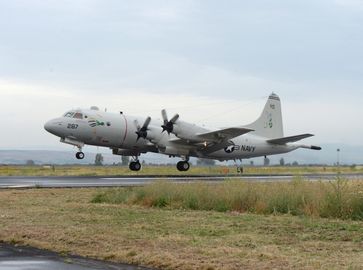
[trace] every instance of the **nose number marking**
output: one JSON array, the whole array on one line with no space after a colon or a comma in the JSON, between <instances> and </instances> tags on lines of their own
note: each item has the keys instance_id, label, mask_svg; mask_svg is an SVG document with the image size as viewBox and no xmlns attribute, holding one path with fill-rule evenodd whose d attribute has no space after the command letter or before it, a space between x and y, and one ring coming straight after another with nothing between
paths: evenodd
<instances>
[{"instance_id":1,"label":"nose number marking","mask_svg":"<svg viewBox=\"0 0 363 270\"><path fill-rule=\"evenodd\" d=\"M67 127L69 129L77 129L78 128L78 124L68 124Z\"/></svg>"}]
</instances>

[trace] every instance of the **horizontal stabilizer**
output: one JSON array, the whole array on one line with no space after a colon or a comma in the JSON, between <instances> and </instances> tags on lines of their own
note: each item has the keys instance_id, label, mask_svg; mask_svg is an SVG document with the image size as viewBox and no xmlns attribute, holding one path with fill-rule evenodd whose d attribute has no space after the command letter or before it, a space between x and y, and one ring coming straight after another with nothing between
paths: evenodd
<instances>
[{"instance_id":1,"label":"horizontal stabilizer","mask_svg":"<svg viewBox=\"0 0 363 270\"><path fill-rule=\"evenodd\" d=\"M205 133L197 134L197 138L198 138L202 141L207 141L214 142L224 140L228 140L242 135L248 133L255 130L252 130L254 129L235 127L231 127L233 128L228 128L214 131Z\"/></svg>"},{"instance_id":2,"label":"horizontal stabilizer","mask_svg":"<svg viewBox=\"0 0 363 270\"><path fill-rule=\"evenodd\" d=\"M303 135L298 135L286 137L280 138L275 139L267 140L268 143L282 145L288 143L294 142L310 137L315 136L312 134L301 134Z\"/></svg>"}]
</instances>

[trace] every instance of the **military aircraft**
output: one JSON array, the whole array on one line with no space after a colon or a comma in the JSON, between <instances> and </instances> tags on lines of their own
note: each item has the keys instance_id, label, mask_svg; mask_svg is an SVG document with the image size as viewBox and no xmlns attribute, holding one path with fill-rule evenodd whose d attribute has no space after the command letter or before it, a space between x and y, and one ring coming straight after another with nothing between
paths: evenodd
<instances>
[{"instance_id":1,"label":"military aircraft","mask_svg":"<svg viewBox=\"0 0 363 270\"><path fill-rule=\"evenodd\" d=\"M235 160L286 153L299 148L303 148L321 151L321 147L295 143L300 140L314 135L306 134L284 137L280 99L276 94L272 93L269 97L261 115L256 121L248 125L209 130L203 127L190 123L181 120L179 114L175 114L172 118L168 118L166 110L161 110L162 120L153 120L150 116L144 117L138 117L127 115L122 112L116 113L110 113L101 111L97 108L70 110L61 117L48 121L44 127L47 131L59 137L61 142L75 146L80 150L76 154L76 159L83 159L85 155L82 151L84 144L111 148L114 155L132 156L132 160L129 165L130 170L138 171L142 168L138 157L144 153L151 152L163 154L173 157L180 157L181 159L176 166L179 171L186 171L190 168L189 157L194 157L218 160L220 161Z\"/></svg>"}]
</instances>

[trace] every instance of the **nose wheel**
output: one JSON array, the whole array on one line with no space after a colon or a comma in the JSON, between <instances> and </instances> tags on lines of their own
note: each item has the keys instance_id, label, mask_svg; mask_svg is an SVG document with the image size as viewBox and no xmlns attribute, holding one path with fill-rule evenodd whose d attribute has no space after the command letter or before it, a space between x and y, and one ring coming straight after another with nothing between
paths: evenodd
<instances>
[{"instance_id":1,"label":"nose wheel","mask_svg":"<svg viewBox=\"0 0 363 270\"><path fill-rule=\"evenodd\" d=\"M85 155L84 153L80 151L81 152L77 152L76 154L76 158L80 160L84 159Z\"/></svg>"},{"instance_id":2,"label":"nose wheel","mask_svg":"<svg viewBox=\"0 0 363 270\"><path fill-rule=\"evenodd\" d=\"M141 167L141 165L139 161L132 161L131 163L130 161L129 168L130 170L135 171L140 171Z\"/></svg>"},{"instance_id":3,"label":"nose wheel","mask_svg":"<svg viewBox=\"0 0 363 270\"><path fill-rule=\"evenodd\" d=\"M190 165L188 161L180 161L176 164L178 165L176 166L179 171L188 171L190 167Z\"/></svg>"}]
</instances>

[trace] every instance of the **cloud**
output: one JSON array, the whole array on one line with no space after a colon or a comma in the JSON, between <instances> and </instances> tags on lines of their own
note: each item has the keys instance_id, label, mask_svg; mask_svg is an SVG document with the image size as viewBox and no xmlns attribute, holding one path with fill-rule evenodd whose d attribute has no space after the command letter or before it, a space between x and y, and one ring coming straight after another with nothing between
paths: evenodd
<instances>
[{"instance_id":1,"label":"cloud","mask_svg":"<svg viewBox=\"0 0 363 270\"><path fill-rule=\"evenodd\" d=\"M160 117L160 110L166 107L171 114L178 112L188 121L215 126L237 125L253 121L261 111L267 96L273 91L277 92L283 100L285 121L288 131L293 134L297 131L317 133L316 139L333 142L343 140L360 143L358 134L362 134L362 127L354 122L358 115L362 115L362 109L358 101L363 99L361 88L363 64L361 28L363 21L360 11L361 1L313 1L299 2L273 1L250 2L232 1L222 5L219 1L143 1L20 1L2 2L0 9L0 29L2 36L0 47L0 57L2 61L0 68L0 104L4 113L6 126L12 127L3 131L1 147L18 145L17 134L27 134L22 141L25 145L53 145L53 139L43 131L42 126L45 121L61 114L69 108L86 107L97 105L110 111L122 111L143 116ZM337 128L335 121L340 122L344 129ZM355 132L349 132L353 126Z\"/></svg>"},{"instance_id":2,"label":"cloud","mask_svg":"<svg viewBox=\"0 0 363 270\"><path fill-rule=\"evenodd\" d=\"M213 126L218 123L229 124L240 124L242 120L230 118L230 122L221 121L220 112L224 112L227 115L235 110L239 108L240 102L226 98L227 99L216 99L212 97L176 93L164 94L148 93L144 91L135 92L133 89L124 89L123 93L91 92L87 93L83 91L79 91L72 89L63 90L61 86L53 87L41 84L35 84L11 81L7 80L0 80L0 104L3 114L3 120L2 125L10 127L2 131L2 139L0 143L0 148L19 148L19 136L21 136L21 147L26 147L37 146L43 148L47 146L59 148L59 145L55 137L46 133L43 128L44 123L50 119L58 117L68 110L78 108L88 108L93 105L97 105L102 109L107 108L109 112L117 112L122 111L126 114L137 115L145 118L150 115L155 119L161 119L160 115L161 109L166 108L170 115L180 113L184 120ZM217 105L218 111L215 110Z\"/></svg>"},{"instance_id":3,"label":"cloud","mask_svg":"<svg viewBox=\"0 0 363 270\"><path fill-rule=\"evenodd\" d=\"M74 96L71 92L47 85L34 85L27 83L23 83L9 80L1 79L0 77L0 93L3 98L9 97L8 98L28 97L35 98L43 97L57 98L70 98Z\"/></svg>"},{"instance_id":4,"label":"cloud","mask_svg":"<svg viewBox=\"0 0 363 270\"><path fill-rule=\"evenodd\" d=\"M363 10L363 1L361 0L334 0L335 4L341 7L349 8L355 10L358 8L360 12L361 11Z\"/></svg>"},{"instance_id":5,"label":"cloud","mask_svg":"<svg viewBox=\"0 0 363 270\"><path fill-rule=\"evenodd\" d=\"M73 89L62 90L61 87L54 88L44 85L28 84L12 82L1 80L0 89L1 99L0 103L3 113L3 120L2 125L10 127L2 131L2 140L0 144L0 148L19 148L19 133L22 137L21 146L30 148L35 146L43 148L60 149L66 149L58 143L58 139L44 131L43 124L48 120L59 116L69 109L82 108L88 108L93 105L99 106L102 111L105 107L110 112L116 112L122 111L127 115L134 115L146 118L148 116L161 121L160 110L166 108L170 116L178 112L183 120L212 128L243 125L252 122L258 117L262 110L267 97L242 97L235 98L229 95L223 97L176 92L172 91L168 93L149 93L145 90L139 91L132 89L124 89L123 93L95 92L86 92ZM342 102L329 97L314 99L296 99L289 95L281 94L286 135L310 132L317 135L308 141L316 144L343 141L360 144L361 139L360 126L353 122L357 115L362 115L363 111L359 106L359 101L346 100ZM354 133L348 132L352 127L356 129ZM353 104L347 108L346 103Z\"/></svg>"}]
</instances>

